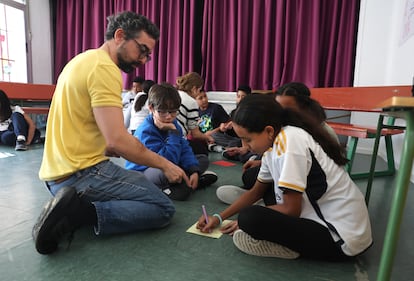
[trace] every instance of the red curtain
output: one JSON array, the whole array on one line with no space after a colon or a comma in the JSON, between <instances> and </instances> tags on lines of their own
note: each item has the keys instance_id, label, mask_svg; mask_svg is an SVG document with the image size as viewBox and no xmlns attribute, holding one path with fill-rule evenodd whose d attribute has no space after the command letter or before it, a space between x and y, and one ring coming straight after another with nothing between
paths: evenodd
<instances>
[{"instance_id":1,"label":"red curtain","mask_svg":"<svg viewBox=\"0 0 414 281\"><path fill-rule=\"evenodd\" d=\"M273 89L286 82L299 81L311 87L352 86L353 77L357 28L360 0L229 0L106 0L94 1L72 0L54 0L54 12L56 21L55 30L55 80L66 63L74 56L87 49L99 47L104 41L104 35L107 23L106 18L113 13L125 10L131 10L145 15L160 28L160 39L153 53L153 60L132 74L124 76L125 88L129 88L132 77L139 75L157 82L175 82L176 77L190 71L197 71L205 78L205 90L233 91L241 84L248 84L254 89Z\"/></svg>"},{"instance_id":2,"label":"red curtain","mask_svg":"<svg viewBox=\"0 0 414 281\"><path fill-rule=\"evenodd\" d=\"M359 9L359 0L321 0L317 1L297 0L241 0L229 1L205 0L204 13L202 54L203 58L202 74L206 79L206 88L217 90L235 90L239 84L248 84L254 89L274 89L287 82L296 81L302 82L311 87L346 86L352 86L355 56L356 37Z\"/></svg>"},{"instance_id":3,"label":"red curtain","mask_svg":"<svg viewBox=\"0 0 414 281\"><path fill-rule=\"evenodd\" d=\"M181 0L142 0L138 1L132 0L106 0L94 1L72 0L57 0L55 6L56 23L55 30L56 41L55 52L55 81L66 63L74 56L88 49L99 47L103 43L107 22L106 18L111 14L127 10L133 11L145 15L160 28L160 39L153 52L151 61L131 74L124 74L124 87L129 89L133 77L138 75L159 82L167 81L174 84L176 77L190 71L200 71L194 65L196 48L193 43L199 41L193 37L201 36L195 30L197 1Z\"/></svg>"},{"instance_id":4,"label":"red curtain","mask_svg":"<svg viewBox=\"0 0 414 281\"><path fill-rule=\"evenodd\" d=\"M106 17L114 12L113 5L113 1L94 1L72 0L57 0L54 6L55 10L54 16L56 24L54 29L55 41L55 58L54 81L56 82L58 75L69 60L78 54L88 49L99 47L104 41L104 37L107 22Z\"/></svg>"}]
</instances>

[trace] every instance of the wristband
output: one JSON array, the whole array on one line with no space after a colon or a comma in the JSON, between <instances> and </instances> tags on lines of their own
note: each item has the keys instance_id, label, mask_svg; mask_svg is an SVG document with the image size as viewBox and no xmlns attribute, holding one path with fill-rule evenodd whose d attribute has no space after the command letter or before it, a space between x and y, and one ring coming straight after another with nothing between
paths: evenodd
<instances>
[{"instance_id":1,"label":"wristband","mask_svg":"<svg viewBox=\"0 0 414 281\"><path fill-rule=\"evenodd\" d=\"M223 221L220 215L216 213L212 215L214 216L213 217L219 218L218 219L219 221L219 225L221 225Z\"/></svg>"}]
</instances>

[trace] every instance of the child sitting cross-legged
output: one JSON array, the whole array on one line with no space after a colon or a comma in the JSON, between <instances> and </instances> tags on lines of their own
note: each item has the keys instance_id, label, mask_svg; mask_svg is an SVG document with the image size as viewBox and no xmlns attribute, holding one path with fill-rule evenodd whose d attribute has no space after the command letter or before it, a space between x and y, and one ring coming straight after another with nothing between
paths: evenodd
<instances>
[{"instance_id":1,"label":"child sitting cross-legged","mask_svg":"<svg viewBox=\"0 0 414 281\"><path fill-rule=\"evenodd\" d=\"M294 259L299 257L332 261L339 261L362 254L372 243L372 237L368 211L362 194L343 167L347 162L340 144L317 121L289 108L284 108L271 96L259 95L255 97L247 97L242 100L237 108L233 117L233 128L246 146L252 151L262 155L262 163L256 180L252 188L244 193L226 209L207 218L203 214L198 221L197 228L208 234L224 220L238 213L238 219L219 228L222 232L233 235L233 242L238 249L250 255ZM253 204L262 198L265 206Z\"/></svg>"},{"instance_id":2,"label":"child sitting cross-legged","mask_svg":"<svg viewBox=\"0 0 414 281\"><path fill-rule=\"evenodd\" d=\"M171 184L161 170L126 161L126 169L132 170L143 171L146 177L160 188L167 195L174 200L186 200L191 195L192 191L198 188L207 186L216 181L217 178L198 176L204 172L201 168L188 142L183 136L182 130L176 119L177 114L181 103L181 99L177 90L171 85L167 83L153 85L150 90L148 97L148 106L150 113L141 125L137 129L134 134L147 148L157 153L185 170L190 179L190 187L184 182L177 184Z\"/></svg>"},{"instance_id":3,"label":"child sitting cross-legged","mask_svg":"<svg viewBox=\"0 0 414 281\"><path fill-rule=\"evenodd\" d=\"M202 89L195 99L199 107L198 111L200 119L199 122L199 128L201 132L208 136L212 136L215 142L208 145L209 151L222 152L224 151L226 147L231 146L237 145L240 143L240 139L236 136L232 136L225 133L227 132L221 130L221 124L226 124L231 121L230 117L225 110L220 104L216 103L209 102L206 91Z\"/></svg>"}]
</instances>

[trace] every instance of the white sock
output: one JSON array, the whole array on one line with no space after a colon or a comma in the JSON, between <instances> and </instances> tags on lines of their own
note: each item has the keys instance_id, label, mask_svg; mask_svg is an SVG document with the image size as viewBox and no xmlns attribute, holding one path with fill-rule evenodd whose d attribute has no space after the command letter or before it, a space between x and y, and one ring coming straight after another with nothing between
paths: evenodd
<instances>
[{"instance_id":1,"label":"white sock","mask_svg":"<svg viewBox=\"0 0 414 281\"><path fill-rule=\"evenodd\" d=\"M17 141L26 141L26 137L23 135L18 135L17 137Z\"/></svg>"}]
</instances>

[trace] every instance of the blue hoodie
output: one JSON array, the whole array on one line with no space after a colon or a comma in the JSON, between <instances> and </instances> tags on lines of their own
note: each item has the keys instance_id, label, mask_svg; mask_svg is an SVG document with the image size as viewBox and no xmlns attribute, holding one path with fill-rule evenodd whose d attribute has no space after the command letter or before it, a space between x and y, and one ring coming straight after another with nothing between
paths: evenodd
<instances>
[{"instance_id":1,"label":"blue hoodie","mask_svg":"<svg viewBox=\"0 0 414 281\"><path fill-rule=\"evenodd\" d=\"M181 127L175 119L173 123L178 132L162 131L155 126L152 114L149 114L133 135L139 140L149 149L172 162L180 167L189 174L200 171L198 162L187 140L183 136ZM149 166L140 165L126 160L125 168L129 170L143 171L147 169Z\"/></svg>"}]
</instances>

